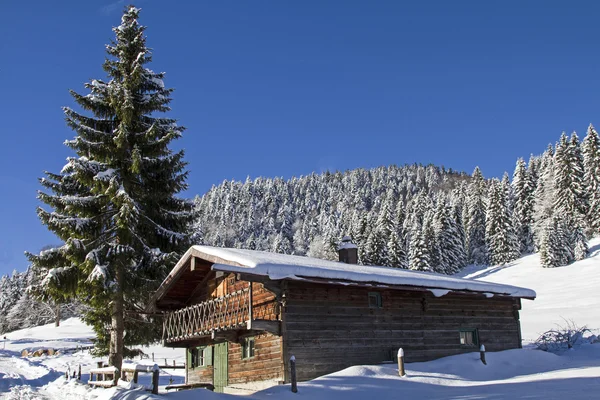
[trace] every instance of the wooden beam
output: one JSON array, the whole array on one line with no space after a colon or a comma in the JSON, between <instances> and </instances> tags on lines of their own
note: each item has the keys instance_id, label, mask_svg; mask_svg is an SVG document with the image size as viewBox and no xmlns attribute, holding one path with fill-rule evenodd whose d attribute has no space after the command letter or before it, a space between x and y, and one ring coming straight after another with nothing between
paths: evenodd
<instances>
[{"instance_id":1,"label":"wooden beam","mask_svg":"<svg viewBox=\"0 0 600 400\"><path fill-rule=\"evenodd\" d=\"M263 331L271 333L275 335L279 336L281 331L281 326L280 321L276 320L252 320L248 322L248 330L257 331Z\"/></svg>"},{"instance_id":2,"label":"wooden beam","mask_svg":"<svg viewBox=\"0 0 600 400\"><path fill-rule=\"evenodd\" d=\"M253 319L253 283L251 282L249 282L249 320L250 324ZM249 327L248 327L249 329L251 328Z\"/></svg>"},{"instance_id":3,"label":"wooden beam","mask_svg":"<svg viewBox=\"0 0 600 400\"><path fill-rule=\"evenodd\" d=\"M196 267L196 257L194 256L192 256L190 260L190 271L195 271Z\"/></svg>"}]
</instances>

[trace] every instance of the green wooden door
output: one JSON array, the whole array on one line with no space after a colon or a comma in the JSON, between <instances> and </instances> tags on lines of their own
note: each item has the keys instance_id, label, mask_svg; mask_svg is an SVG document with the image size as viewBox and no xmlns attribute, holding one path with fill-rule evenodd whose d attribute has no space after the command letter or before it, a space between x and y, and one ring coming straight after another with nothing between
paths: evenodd
<instances>
[{"instance_id":1,"label":"green wooden door","mask_svg":"<svg viewBox=\"0 0 600 400\"><path fill-rule=\"evenodd\" d=\"M220 343L214 345L214 354L213 365L214 367L213 384L215 388L215 392L223 392L224 387L226 387L228 383L228 342Z\"/></svg>"}]
</instances>

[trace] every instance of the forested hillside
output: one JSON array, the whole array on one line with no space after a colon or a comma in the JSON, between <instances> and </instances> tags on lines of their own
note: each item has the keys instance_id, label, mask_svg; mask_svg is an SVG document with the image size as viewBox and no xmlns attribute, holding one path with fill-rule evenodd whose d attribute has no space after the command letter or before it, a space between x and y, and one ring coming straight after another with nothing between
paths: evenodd
<instances>
[{"instance_id":1,"label":"forested hillside","mask_svg":"<svg viewBox=\"0 0 600 400\"><path fill-rule=\"evenodd\" d=\"M29 291L32 286L39 285L39 280L33 272L31 268L26 271L22 272L13 271L12 275L7 275L0 278L0 334L18 329L47 324L55 321L58 311L61 318L68 318L74 316L78 316L81 308L78 304L74 302L58 305L35 298Z\"/></svg>"},{"instance_id":2,"label":"forested hillside","mask_svg":"<svg viewBox=\"0 0 600 400\"><path fill-rule=\"evenodd\" d=\"M342 236L350 235L359 247L359 263L381 265L452 274L469 264L505 264L524 254L540 250L544 266L551 267L568 264L587 255L586 239L600 230L600 140L591 124L582 144L575 132L569 137L563 134L555 146L550 145L542 155L518 160L511 180L506 173L502 179L485 179L478 167L471 176L440 167L416 165L395 166L311 175L288 180L264 178L248 179L244 182L226 181L195 200L198 217L195 241L210 245L264 250L332 259L336 259L336 246Z\"/></svg>"}]
</instances>

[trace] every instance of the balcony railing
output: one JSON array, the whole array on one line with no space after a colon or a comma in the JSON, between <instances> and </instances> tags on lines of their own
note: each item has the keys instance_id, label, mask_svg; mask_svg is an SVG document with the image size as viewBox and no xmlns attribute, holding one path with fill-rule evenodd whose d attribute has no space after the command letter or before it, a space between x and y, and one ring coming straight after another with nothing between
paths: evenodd
<instances>
[{"instance_id":1,"label":"balcony railing","mask_svg":"<svg viewBox=\"0 0 600 400\"><path fill-rule=\"evenodd\" d=\"M210 334L213 332L220 331L238 329L245 327L250 319L251 303L249 288L245 288L236 292L188 307L166 314L163 324L163 341L168 342L180 341Z\"/></svg>"}]
</instances>

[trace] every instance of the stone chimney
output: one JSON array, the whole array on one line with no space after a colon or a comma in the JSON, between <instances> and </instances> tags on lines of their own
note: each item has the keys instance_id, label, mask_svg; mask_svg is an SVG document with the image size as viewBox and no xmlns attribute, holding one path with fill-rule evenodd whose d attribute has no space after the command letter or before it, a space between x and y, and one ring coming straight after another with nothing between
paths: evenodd
<instances>
[{"instance_id":1,"label":"stone chimney","mask_svg":"<svg viewBox=\"0 0 600 400\"><path fill-rule=\"evenodd\" d=\"M352 240L350 236L344 236L340 244L338 245L339 261L344 263L353 264L358 264L358 249L356 245L352 243Z\"/></svg>"}]
</instances>

